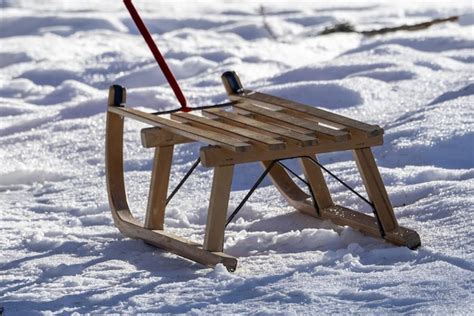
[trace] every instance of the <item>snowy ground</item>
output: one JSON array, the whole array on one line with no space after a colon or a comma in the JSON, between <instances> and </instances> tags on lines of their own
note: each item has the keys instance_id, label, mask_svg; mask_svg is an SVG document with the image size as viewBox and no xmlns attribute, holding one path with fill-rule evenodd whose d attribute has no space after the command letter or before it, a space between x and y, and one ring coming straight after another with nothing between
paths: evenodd
<instances>
[{"instance_id":1,"label":"snowy ground","mask_svg":"<svg viewBox=\"0 0 474 316\"><path fill-rule=\"evenodd\" d=\"M33 315L39 313L141 313L241 314L342 313L474 313L474 236L473 232L474 188L474 75L473 10L471 2L386 1L277 3L194 1L171 2L135 0L193 107L226 100L218 77L225 70L237 70L245 86L319 106L385 127L385 144L374 151L400 223L420 232L423 246L417 251L396 247L330 223L311 220L290 208L267 181L255 194L226 233L225 251L240 258L237 272L230 274L221 265L212 270L122 236L114 226L108 209L104 175L104 133L107 87L115 82L129 87L128 104L166 110L178 105L120 1L0 1L0 305L7 315ZM202 167L169 206L166 226L179 234L201 242L212 173ZM130 203L137 217L143 218L153 151L140 146L139 131L144 125L131 122L126 129L126 174ZM417 32L400 32L368 38L357 34L316 35L325 27L345 19L362 30L417 22L464 13L460 22L448 23ZM359 190L363 190L350 154L321 155L320 160ZM234 208L260 173L259 165L250 165L237 170L229 209ZM178 146L171 188L196 158L198 145ZM329 185L338 203L368 211L366 207L332 180Z\"/></svg>"}]
</instances>

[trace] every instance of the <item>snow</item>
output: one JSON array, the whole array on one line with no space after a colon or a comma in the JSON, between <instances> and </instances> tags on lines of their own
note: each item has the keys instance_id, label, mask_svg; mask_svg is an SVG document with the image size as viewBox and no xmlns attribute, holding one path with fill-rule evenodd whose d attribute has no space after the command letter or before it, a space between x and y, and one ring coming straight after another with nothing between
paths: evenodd
<instances>
[{"instance_id":1,"label":"snow","mask_svg":"<svg viewBox=\"0 0 474 316\"><path fill-rule=\"evenodd\" d=\"M319 106L385 128L385 144L373 151L400 223L421 233L422 247L415 251L390 245L346 227L310 219L292 209L266 179L226 230L225 251L240 258L237 271L231 274L221 265L211 269L122 236L113 225L107 202L104 171L104 135L107 89L112 83L128 86L128 104L154 110L176 108L177 102L120 1L64 1L0 0L0 305L7 315L95 313L282 314L352 313L387 314L397 313L474 314L474 236L473 232L474 188L474 66L474 15L471 1L380 1L281 2L201 1L134 1L183 88L192 107L226 101L219 77L224 70L237 70L245 87ZM178 234L202 243L212 171L200 167L167 208L166 228ZM139 134L142 123L127 122L125 131L126 151L125 175L131 208L139 219L144 217L153 150L141 148ZM317 36L320 31L336 22L349 21L361 30L415 23L453 15L462 15L459 22L441 24L415 32L399 32L371 37L348 33ZM364 189L349 153L321 154L320 160L359 191ZM262 171L257 164L236 167L229 212L233 210ZM174 187L197 157L199 143L177 146L170 187ZM369 208L330 178L329 187L338 203L369 212Z\"/></svg>"}]
</instances>

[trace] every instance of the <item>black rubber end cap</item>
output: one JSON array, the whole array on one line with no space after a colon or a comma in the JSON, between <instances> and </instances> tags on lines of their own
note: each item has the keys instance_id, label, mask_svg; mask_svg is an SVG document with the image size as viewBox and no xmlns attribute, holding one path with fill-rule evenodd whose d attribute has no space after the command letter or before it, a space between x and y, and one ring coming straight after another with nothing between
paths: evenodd
<instances>
[{"instance_id":1,"label":"black rubber end cap","mask_svg":"<svg viewBox=\"0 0 474 316\"><path fill-rule=\"evenodd\" d=\"M119 85L112 85L112 87L114 95L114 102L113 106L119 107L123 107L123 105L121 104L125 103L123 98L124 96L124 90L125 88Z\"/></svg>"},{"instance_id":2,"label":"black rubber end cap","mask_svg":"<svg viewBox=\"0 0 474 316\"><path fill-rule=\"evenodd\" d=\"M231 89L234 94L238 94L242 93L244 89L243 88L237 75L235 71L225 71L221 76L222 80L225 80L228 84L229 88Z\"/></svg>"}]
</instances>

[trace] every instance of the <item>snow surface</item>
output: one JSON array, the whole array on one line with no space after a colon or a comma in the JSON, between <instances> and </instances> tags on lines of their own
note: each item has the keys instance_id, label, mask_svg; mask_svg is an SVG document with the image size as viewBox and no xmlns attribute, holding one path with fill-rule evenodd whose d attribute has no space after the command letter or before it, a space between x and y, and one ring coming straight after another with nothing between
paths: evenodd
<instances>
[{"instance_id":1,"label":"snow surface","mask_svg":"<svg viewBox=\"0 0 474 316\"><path fill-rule=\"evenodd\" d=\"M237 70L245 86L304 102L385 127L385 144L374 152L400 223L419 232L423 246L417 251L396 247L346 228L310 219L294 211L267 181L252 197L226 232L225 251L240 258L236 273L228 273L222 265L211 269L122 236L114 226L108 208L104 175L104 134L107 87L115 82L129 87L128 104L157 110L177 107L177 102L120 1L66 1L0 0L0 305L7 315L94 313L283 314L348 313L402 313L473 314L474 248L473 222L474 190L474 75L473 9L471 1L354 1L306 2L176 1L135 1L193 107L226 100L219 76L226 70ZM167 209L166 226L175 233L202 242L212 172L200 167ZM137 217L143 219L153 150L140 147L139 132L145 125L135 122L126 122L126 177L131 205ZM356 34L316 35L327 26L347 20L361 30L419 22L452 15L462 15L460 22L440 24L427 30L366 37ZM362 185L349 153L321 155L320 161L362 192ZM252 164L237 168L229 210L233 210L260 173L260 166ZM181 145L175 155L171 188L195 160L199 145ZM369 212L366 206L330 179L330 188L339 203Z\"/></svg>"}]
</instances>

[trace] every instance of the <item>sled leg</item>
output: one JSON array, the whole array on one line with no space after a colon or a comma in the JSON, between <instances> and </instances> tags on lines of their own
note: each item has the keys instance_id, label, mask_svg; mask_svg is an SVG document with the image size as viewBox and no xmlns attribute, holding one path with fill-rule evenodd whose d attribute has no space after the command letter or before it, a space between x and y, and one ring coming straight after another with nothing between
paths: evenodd
<instances>
[{"instance_id":1,"label":"sled leg","mask_svg":"<svg viewBox=\"0 0 474 316\"><path fill-rule=\"evenodd\" d=\"M328 188L324 177L321 168L313 163L309 160L305 158L299 158L301 166L302 164L304 174L311 187L312 190L319 208L322 209L330 207L334 205ZM314 159L318 159L315 156Z\"/></svg>"},{"instance_id":2,"label":"sled leg","mask_svg":"<svg viewBox=\"0 0 474 316\"><path fill-rule=\"evenodd\" d=\"M394 214L393 209L385 188L383 181L381 177L370 148L363 148L353 150L355 160L363 181L369 198L372 202L380 224L384 232L389 232L398 228L398 223Z\"/></svg>"},{"instance_id":3,"label":"sled leg","mask_svg":"<svg viewBox=\"0 0 474 316\"><path fill-rule=\"evenodd\" d=\"M232 181L234 165L229 166L215 167L214 170L214 175L208 212L204 244L204 249L210 251L221 252L223 249L225 227L228 205Z\"/></svg>"},{"instance_id":4,"label":"sled leg","mask_svg":"<svg viewBox=\"0 0 474 316\"><path fill-rule=\"evenodd\" d=\"M172 159L174 145L167 146L157 147L156 146L155 153L152 174L149 194L147 210L145 221L145 227L149 229L163 229L167 195Z\"/></svg>"}]
</instances>

